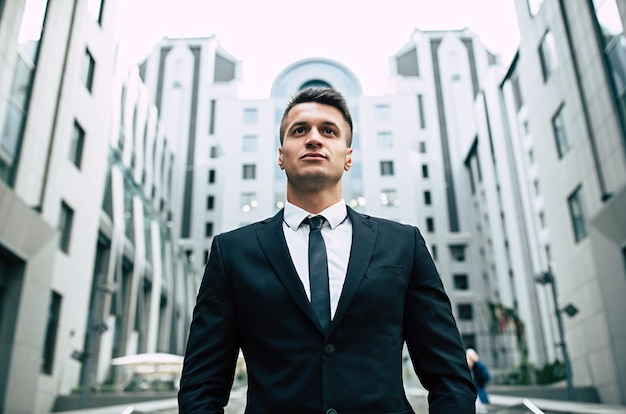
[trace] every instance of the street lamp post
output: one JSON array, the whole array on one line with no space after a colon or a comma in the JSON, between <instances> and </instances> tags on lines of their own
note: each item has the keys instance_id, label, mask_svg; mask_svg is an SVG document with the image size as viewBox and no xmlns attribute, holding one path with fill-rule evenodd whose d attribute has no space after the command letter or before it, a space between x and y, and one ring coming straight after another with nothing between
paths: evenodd
<instances>
[{"instance_id":1,"label":"street lamp post","mask_svg":"<svg viewBox=\"0 0 626 414\"><path fill-rule=\"evenodd\" d=\"M562 316L562 312L566 313L570 316L574 316L578 311L574 305L570 304L564 309L559 308L556 282L550 266L548 270L536 276L535 281L542 285L550 284L554 303L555 311L559 333L559 346L561 347L565 370L568 400L572 401L575 400L575 393L572 380L572 374L569 356L566 344Z\"/></svg>"}]
</instances>

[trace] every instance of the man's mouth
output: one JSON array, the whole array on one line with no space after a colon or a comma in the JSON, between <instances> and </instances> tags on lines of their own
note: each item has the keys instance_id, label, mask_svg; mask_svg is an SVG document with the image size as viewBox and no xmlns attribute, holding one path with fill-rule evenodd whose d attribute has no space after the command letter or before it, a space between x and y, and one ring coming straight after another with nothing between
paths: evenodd
<instances>
[{"instance_id":1,"label":"man's mouth","mask_svg":"<svg viewBox=\"0 0 626 414\"><path fill-rule=\"evenodd\" d=\"M315 158L324 159L326 158L324 154L318 153L306 153L300 158L305 159L313 159Z\"/></svg>"}]
</instances>

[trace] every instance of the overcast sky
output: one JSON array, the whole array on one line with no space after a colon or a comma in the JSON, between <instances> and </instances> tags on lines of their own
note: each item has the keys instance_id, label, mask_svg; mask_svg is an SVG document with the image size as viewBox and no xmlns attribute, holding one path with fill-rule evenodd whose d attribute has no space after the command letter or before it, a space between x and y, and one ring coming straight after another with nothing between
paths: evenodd
<instances>
[{"instance_id":1,"label":"overcast sky","mask_svg":"<svg viewBox=\"0 0 626 414\"><path fill-rule=\"evenodd\" d=\"M335 60L347 66L359 79L366 95L382 95L389 73L388 59L408 42L414 29L427 30L461 29L467 27L477 34L490 50L503 56L505 64L509 63L517 48L519 37L513 0L318 0L314 1L278 0L125 0L120 2L119 35L123 54L131 61L138 61L150 53L154 45L164 37L203 37L215 35L222 47L242 63L242 98L269 98L272 84L277 75L289 65L304 58L321 57Z\"/></svg>"}]
</instances>

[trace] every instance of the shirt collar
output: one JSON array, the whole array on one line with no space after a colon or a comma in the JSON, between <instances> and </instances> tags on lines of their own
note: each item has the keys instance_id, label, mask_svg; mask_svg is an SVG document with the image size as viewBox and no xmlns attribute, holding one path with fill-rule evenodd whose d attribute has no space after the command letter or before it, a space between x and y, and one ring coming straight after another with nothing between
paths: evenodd
<instances>
[{"instance_id":1,"label":"shirt collar","mask_svg":"<svg viewBox=\"0 0 626 414\"><path fill-rule=\"evenodd\" d=\"M315 216L316 214L310 213L303 209L292 204L287 201L285 206L283 219L291 230L296 231L302 222L306 217ZM318 214L323 216L329 224L331 229L333 229L340 225L346 218L347 214L347 209L345 201L342 199L335 204L330 206Z\"/></svg>"}]
</instances>

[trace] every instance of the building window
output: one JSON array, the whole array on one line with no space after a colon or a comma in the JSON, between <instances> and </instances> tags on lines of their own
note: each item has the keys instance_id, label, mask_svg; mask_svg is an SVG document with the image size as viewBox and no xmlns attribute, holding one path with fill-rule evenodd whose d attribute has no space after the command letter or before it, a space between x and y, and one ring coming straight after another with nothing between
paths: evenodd
<instances>
[{"instance_id":1,"label":"building window","mask_svg":"<svg viewBox=\"0 0 626 414\"><path fill-rule=\"evenodd\" d=\"M216 196L211 195L207 196L207 210L212 210L214 209L214 205L215 197Z\"/></svg>"},{"instance_id":2,"label":"building window","mask_svg":"<svg viewBox=\"0 0 626 414\"><path fill-rule=\"evenodd\" d=\"M205 265L208 261L210 251L207 249L205 249L203 254L204 260Z\"/></svg>"},{"instance_id":3,"label":"building window","mask_svg":"<svg viewBox=\"0 0 626 414\"><path fill-rule=\"evenodd\" d=\"M461 336L462 342L465 349L470 348L475 349L477 348L476 335L477 334L471 333L462 333Z\"/></svg>"},{"instance_id":4,"label":"building window","mask_svg":"<svg viewBox=\"0 0 626 414\"><path fill-rule=\"evenodd\" d=\"M536 178L533 182L533 186L535 194L535 196L539 196L541 194L540 189L539 181Z\"/></svg>"},{"instance_id":5,"label":"building window","mask_svg":"<svg viewBox=\"0 0 626 414\"><path fill-rule=\"evenodd\" d=\"M468 290L469 288L469 282L468 275L466 274L454 274L453 276L454 288L457 290Z\"/></svg>"},{"instance_id":6,"label":"building window","mask_svg":"<svg viewBox=\"0 0 626 414\"><path fill-rule=\"evenodd\" d=\"M70 145L69 158L76 167L80 169L81 165L83 150L85 136L85 132L81 126L75 120L70 141Z\"/></svg>"},{"instance_id":7,"label":"building window","mask_svg":"<svg viewBox=\"0 0 626 414\"><path fill-rule=\"evenodd\" d=\"M210 154L209 153L210 158L215 159L213 158L218 158L219 154L219 151L218 146L211 146L209 150Z\"/></svg>"},{"instance_id":8,"label":"building window","mask_svg":"<svg viewBox=\"0 0 626 414\"><path fill-rule=\"evenodd\" d=\"M241 208L243 212L248 212L252 209L257 207L258 206L258 202L256 193L252 192L241 193Z\"/></svg>"},{"instance_id":9,"label":"building window","mask_svg":"<svg viewBox=\"0 0 626 414\"><path fill-rule=\"evenodd\" d=\"M473 320L473 307L471 303L459 303L457 306L457 311L459 319L465 321L469 321Z\"/></svg>"},{"instance_id":10,"label":"building window","mask_svg":"<svg viewBox=\"0 0 626 414\"><path fill-rule=\"evenodd\" d=\"M433 233L435 231L435 227L434 218L430 217L427 217L426 220L426 226L427 230L429 233Z\"/></svg>"},{"instance_id":11,"label":"building window","mask_svg":"<svg viewBox=\"0 0 626 414\"><path fill-rule=\"evenodd\" d=\"M244 135L243 138L243 146L242 148L244 152L253 152L257 151L258 140L256 135Z\"/></svg>"},{"instance_id":12,"label":"building window","mask_svg":"<svg viewBox=\"0 0 626 414\"><path fill-rule=\"evenodd\" d=\"M210 101L209 116L209 135L213 135L215 131L215 119L216 105L216 101L217 100L213 99Z\"/></svg>"},{"instance_id":13,"label":"building window","mask_svg":"<svg viewBox=\"0 0 626 414\"><path fill-rule=\"evenodd\" d=\"M422 177L424 178L428 178L429 176L429 169L427 164L423 164L422 167Z\"/></svg>"},{"instance_id":14,"label":"building window","mask_svg":"<svg viewBox=\"0 0 626 414\"><path fill-rule=\"evenodd\" d=\"M212 169L208 171L208 183L211 184L215 183L216 175L216 170Z\"/></svg>"},{"instance_id":15,"label":"building window","mask_svg":"<svg viewBox=\"0 0 626 414\"><path fill-rule=\"evenodd\" d=\"M387 131L379 131L377 135L378 139L378 147L382 149L388 148L392 148L393 146L393 138L391 132Z\"/></svg>"},{"instance_id":16,"label":"building window","mask_svg":"<svg viewBox=\"0 0 626 414\"><path fill-rule=\"evenodd\" d=\"M548 80L551 75L556 69L558 64L555 44L554 37L551 32L547 31L542 39L539 49L539 54L541 66L543 77L544 82Z\"/></svg>"},{"instance_id":17,"label":"building window","mask_svg":"<svg viewBox=\"0 0 626 414\"><path fill-rule=\"evenodd\" d=\"M234 62L227 58L216 53L214 63L214 82L218 83L221 82L227 82L231 81L235 79L235 72L236 66Z\"/></svg>"},{"instance_id":18,"label":"building window","mask_svg":"<svg viewBox=\"0 0 626 414\"><path fill-rule=\"evenodd\" d=\"M213 222L206 222L205 225L205 237L212 237L213 235L213 226L214 228Z\"/></svg>"},{"instance_id":19,"label":"building window","mask_svg":"<svg viewBox=\"0 0 626 414\"><path fill-rule=\"evenodd\" d=\"M438 259L438 250L436 245L431 245L431 254L434 261L437 261Z\"/></svg>"},{"instance_id":20,"label":"building window","mask_svg":"<svg viewBox=\"0 0 626 414\"><path fill-rule=\"evenodd\" d=\"M431 196L431 192L429 191L424 191L424 204L427 205L431 205L432 203Z\"/></svg>"},{"instance_id":21,"label":"building window","mask_svg":"<svg viewBox=\"0 0 626 414\"><path fill-rule=\"evenodd\" d=\"M540 213L539 211L539 216L540 228L543 229L544 229L546 225L545 218L545 214L542 210Z\"/></svg>"},{"instance_id":22,"label":"building window","mask_svg":"<svg viewBox=\"0 0 626 414\"><path fill-rule=\"evenodd\" d=\"M85 53L83 57L81 72L81 81L91 93L93 84L95 68L95 61L89 50L85 48Z\"/></svg>"},{"instance_id":23,"label":"building window","mask_svg":"<svg viewBox=\"0 0 626 414\"><path fill-rule=\"evenodd\" d=\"M244 111L243 116L243 120L244 124L256 124L258 121L258 112L257 108L245 108Z\"/></svg>"},{"instance_id":24,"label":"building window","mask_svg":"<svg viewBox=\"0 0 626 414\"><path fill-rule=\"evenodd\" d=\"M562 105L552 119L552 126L558 154L559 158L561 158L568 152L571 147L566 131L564 119L563 110L564 106Z\"/></svg>"},{"instance_id":25,"label":"building window","mask_svg":"<svg viewBox=\"0 0 626 414\"><path fill-rule=\"evenodd\" d=\"M398 206L400 203L397 195L397 191L394 189L386 189L388 190L383 190L380 195L380 200L382 205L387 206L393 207L394 206Z\"/></svg>"},{"instance_id":26,"label":"building window","mask_svg":"<svg viewBox=\"0 0 626 414\"><path fill-rule=\"evenodd\" d=\"M61 295L53 291L51 293L50 303L47 326L44 341L42 359L41 370L44 374L51 375L53 371L53 367L57 337L60 315L62 298Z\"/></svg>"},{"instance_id":27,"label":"building window","mask_svg":"<svg viewBox=\"0 0 626 414\"><path fill-rule=\"evenodd\" d=\"M520 82L518 74L514 73L511 78L511 85L515 107L515 108L518 113L524 104L523 97L520 86Z\"/></svg>"},{"instance_id":28,"label":"building window","mask_svg":"<svg viewBox=\"0 0 626 414\"><path fill-rule=\"evenodd\" d=\"M422 93L417 95L418 106L419 120L421 130L426 128L425 112L424 109L423 97Z\"/></svg>"},{"instance_id":29,"label":"building window","mask_svg":"<svg viewBox=\"0 0 626 414\"><path fill-rule=\"evenodd\" d=\"M419 77L420 75L419 67L418 62L417 49L414 47L409 50L401 55L396 57L397 73L402 76L407 77Z\"/></svg>"},{"instance_id":30,"label":"building window","mask_svg":"<svg viewBox=\"0 0 626 414\"><path fill-rule=\"evenodd\" d=\"M548 263L552 261L552 258L551 247L549 244L544 246L545 256L546 254L546 260Z\"/></svg>"},{"instance_id":31,"label":"building window","mask_svg":"<svg viewBox=\"0 0 626 414\"><path fill-rule=\"evenodd\" d=\"M381 161L380 164L380 172L381 176L393 176L394 174L394 168L393 161Z\"/></svg>"},{"instance_id":32,"label":"building window","mask_svg":"<svg viewBox=\"0 0 626 414\"><path fill-rule=\"evenodd\" d=\"M377 104L376 107L375 111L376 115L376 120L379 121L387 121L391 120L391 110L390 105L386 104Z\"/></svg>"},{"instance_id":33,"label":"building window","mask_svg":"<svg viewBox=\"0 0 626 414\"><path fill-rule=\"evenodd\" d=\"M257 178L256 177L256 165L254 164L245 164L244 163L243 168L242 176L244 180L253 179Z\"/></svg>"},{"instance_id":34,"label":"building window","mask_svg":"<svg viewBox=\"0 0 626 414\"><path fill-rule=\"evenodd\" d=\"M453 260L457 262L463 262L465 261L465 257L466 245L449 245L449 248L450 254Z\"/></svg>"},{"instance_id":35,"label":"building window","mask_svg":"<svg viewBox=\"0 0 626 414\"><path fill-rule=\"evenodd\" d=\"M73 220L73 216L74 212L65 202L61 202L61 206L58 229L60 233L59 244L60 249L65 253L69 253Z\"/></svg>"},{"instance_id":36,"label":"building window","mask_svg":"<svg viewBox=\"0 0 626 414\"><path fill-rule=\"evenodd\" d=\"M101 25L102 23L102 18L103 0L89 0L88 3L88 13L91 18L99 24Z\"/></svg>"},{"instance_id":37,"label":"building window","mask_svg":"<svg viewBox=\"0 0 626 414\"><path fill-rule=\"evenodd\" d=\"M420 141L419 144L419 152L423 154L427 153L427 145L425 141Z\"/></svg>"},{"instance_id":38,"label":"building window","mask_svg":"<svg viewBox=\"0 0 626 414\"><path fill-rule=\"evenodd\" d=\"M577 242L581 240L586 237L587 233L586 226L586 222L582 202L581 191L582 187L579 186L568 198L568 203L570 215L572 223L575 241Z\"/></svg>"}]
</instances>

